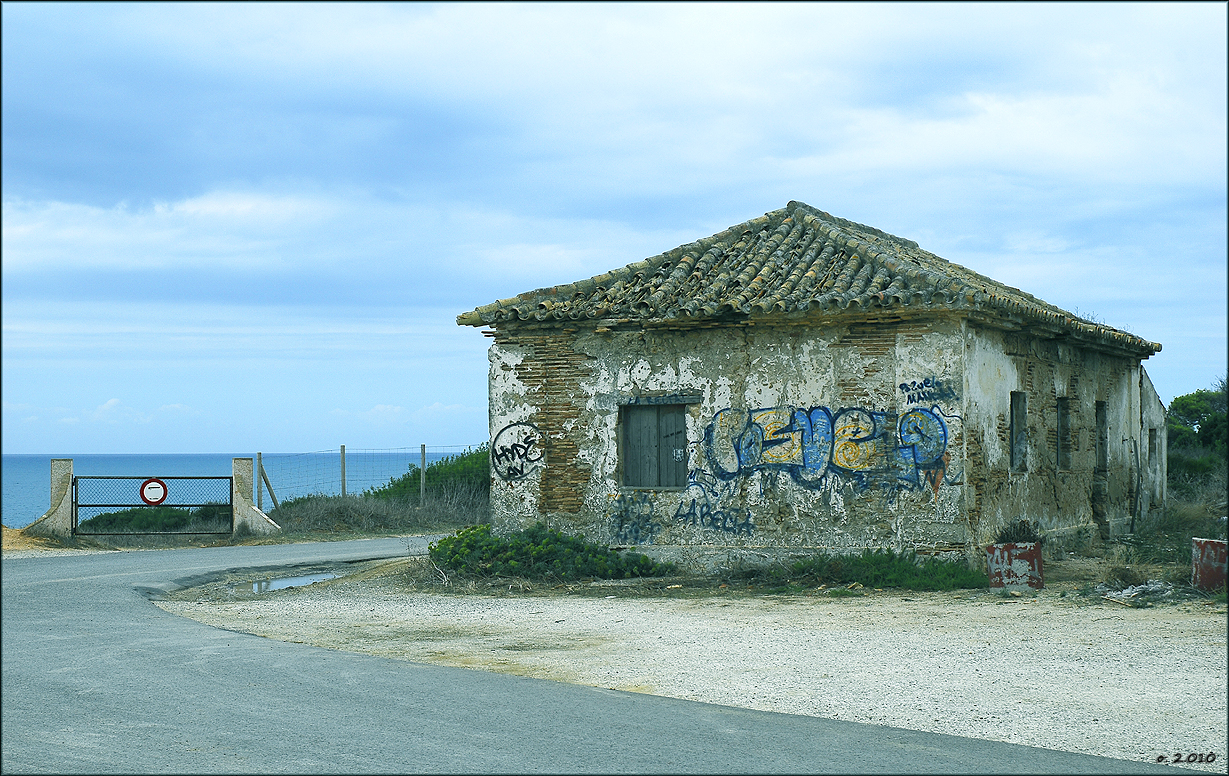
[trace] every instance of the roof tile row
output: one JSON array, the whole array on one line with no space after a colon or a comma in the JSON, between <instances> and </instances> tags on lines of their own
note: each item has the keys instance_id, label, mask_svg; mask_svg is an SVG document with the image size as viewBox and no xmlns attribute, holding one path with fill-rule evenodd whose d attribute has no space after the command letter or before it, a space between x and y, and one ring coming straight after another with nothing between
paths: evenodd
<instances>
[{"instance_id":1,"label":"roof tile row","mask_svg":"<svg viewBox=\"0 0 1229 776\"><path fill-rule=\"evenodd\" d=\"M477 308L458 317L460 325L495 325L518 321L568 321L609 318L698 321L720 317L772 314L861 312L899 307L988 313L1000 317L1020 317L1147 356L1160 350L1161 345L1075 316L1018 289L1012 288L919 248L916 243L829 214L799 202L790 202L786 207L651 258L576 283L533 291Z\"/></svg>"}]
</instances>

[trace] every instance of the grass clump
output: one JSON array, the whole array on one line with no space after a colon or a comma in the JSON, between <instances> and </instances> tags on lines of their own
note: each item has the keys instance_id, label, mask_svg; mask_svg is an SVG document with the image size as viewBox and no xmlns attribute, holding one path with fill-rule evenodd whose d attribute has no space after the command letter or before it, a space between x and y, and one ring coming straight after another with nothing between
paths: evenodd
<instances>
[{"instance_id":1,"label":"grass clump","mask_svg":"<svg viewBox=\"0 0 1229 776\"><path fill-rule=\"evenodd\" d=\"M1142 523L1133 535L1121 537L1115 541L1123 548L1117 553L1123 560L1141 564L1176 564L1178 569L1174 572L1177 578L1189 578L1192 560L1192 537L1226 540L1226 523L1208 503L1173 499L1159 515Z\"/></svg>"},{"instance_id":2,"label":"grass clump","mask_svg":"<svg viewBox=\"0 0 1229 776\"><path fill-rule=\"evenodd\" d=\"M798 560L787 566L754 567L742 570L740 576L749 579L759 578L763 584L789 587L849 585L856 584L871 588L896 588L921 591L941 591L988 587L989 581L985 573L972 569L962 560L942 560L935 558L920 558L913 552L897 553L890 550L866 550L860 555L839 555L819 554Z\"/></svg>"},{"instance_id":3,"label":"grass clump","mask_svg":"<svg viewBox=\"0 0 1229 776\"><path fill-rule=\"evenodd\" d=\"M454 529L486 518L490 505L486 498L476 498L470 493L438 493L422 502L357 495L338 496L317 494L293 498L282 502L268 514L282 529L282 534L301 536L345 536L378 533L434 533Z\"/></svg>"},{"instance_id":4,"label":"grass clump","mask_svg":"<svg viewBox=\"0 0 1229 776\"><path fill-rule=\"evenodd\" d=\"M583 578L624 579L638 577L662 576L674 572L673 564L657 563L641 553L622 553L547 528L541 524L501 537L493 535L489 524L480 524L459 530L456 534L431 544L429 554L433 562L459 572L480 576L513 576L534 579L573 580Z\"/></svg>"},{"instance_id":5,"label":"grass clump","mask_svg":"<svg viewBox=\"0 0 1229 776\"><path fill-rule=\"evenodd\" d=\"M1044 541L1044 537L1038 524L1024 519L1019 519L1002 527L995 537L994 543L999 544L1026 543L1036 543L1041 545Z\"/></svg>"}]
</instances>

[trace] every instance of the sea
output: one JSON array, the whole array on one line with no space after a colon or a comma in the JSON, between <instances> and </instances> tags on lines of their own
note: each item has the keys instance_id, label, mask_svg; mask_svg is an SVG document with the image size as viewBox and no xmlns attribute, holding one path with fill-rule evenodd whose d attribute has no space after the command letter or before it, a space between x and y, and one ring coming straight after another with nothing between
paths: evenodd
<instances>
[{"instance_id":1,"label":"sea","mask_svg":"<svg viewBox=\"0 0 1229 776\"><path fill-rule=\"evenodd\" d=\"M74 476L127 476L150 477L195 476L231 476L233 457L257 458L255 453L204 454L115 454L49 455L3 454L0 458L0 522L8 528L23 528L39 518L50 508L51 491L50 470L52 458L72 458ZM304 453L262 453L261 459L274 495L279 501L310 494L339 495L342 487L340 449ZM378 450L347 450L345 455L346 493L353 494L379 487L405 474L422 459L420 447ZM427 464L466 451L465 445L427 448ZM266 512L273 507L270 494L262 483L261 499Z\"/></svg>"}]
</instances>

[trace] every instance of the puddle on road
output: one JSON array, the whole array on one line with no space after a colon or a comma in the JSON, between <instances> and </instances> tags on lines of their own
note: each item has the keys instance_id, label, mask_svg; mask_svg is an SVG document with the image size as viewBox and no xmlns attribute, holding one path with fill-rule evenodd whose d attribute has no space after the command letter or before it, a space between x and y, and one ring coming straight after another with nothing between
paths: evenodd
<instances>
[{"instance_id":1,"label":"puddle on road","mask_svg":"<svg viewBox=\"0 0 1229 776\"><path fill-rule=\"evenodd\" d=\"M252 581L251 586L251 591L256 594L293 587L309 585L321 581L336 578L342 575L335 573L319 573L315 574Z\"/></svg>"}]
</instances>

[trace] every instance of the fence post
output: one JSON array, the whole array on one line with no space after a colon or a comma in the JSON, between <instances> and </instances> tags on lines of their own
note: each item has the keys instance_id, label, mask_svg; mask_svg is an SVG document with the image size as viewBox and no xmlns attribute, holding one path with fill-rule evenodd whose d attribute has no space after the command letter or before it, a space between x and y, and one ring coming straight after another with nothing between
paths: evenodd
<instances>
[{"instance_id":1,"label":"fence post","mask_svg":"<svg viewBox=\"0 0 1229 776\"><path fill-rule=\"evenodd\" d=\"M341 484L341 494L344 498L346 495L346 469L345 446L343 443L340 447L340 462Z\"/></svg>"},{"instance_id":2,"label":"fence post","mask_svg":"<svg viewBox=\"0 0 1229 776\"><path fill-rule=\"evenodd\" d=\"M426 445L422 443L420 450L421 455L420 460L420 505L425 497L426 475Z\"/></svg>"},{"instance_id":3,"label":"fence post","mask_svg":"<svg viewBox=\"0 0 1229 776\"><path fill-rule=\"evenodd\" d=\"M265 488L269 489L271 500L275 510L279 508L279 503L266 471L265 471L261 465L259 475L263 482Z\"/></svg>"},{"instance_id":4,"label":"fence post","mask_svg":"<svg viewBox=\"0 0 1229 776\"><path fill-rule=\"evenodd\" d=\"M256 455L256 470L254 474L256 493L256 508L263 512L263 508L262 495L263 491L261 477L263 472L262 457L262 453L258 451Z\"/></svg>"}]
</instances>

